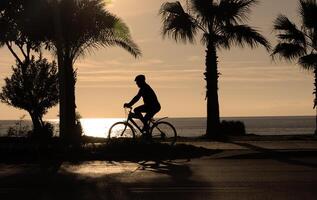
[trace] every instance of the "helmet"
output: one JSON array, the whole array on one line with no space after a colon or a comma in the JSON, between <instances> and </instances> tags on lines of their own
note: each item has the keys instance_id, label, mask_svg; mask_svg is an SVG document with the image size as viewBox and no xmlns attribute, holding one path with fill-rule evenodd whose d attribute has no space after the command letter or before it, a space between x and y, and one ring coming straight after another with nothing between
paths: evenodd
<instances>
[{"instance_id":1,"label":"helmet","mask_svg":"<svg viewBox=\"0 0 317 200\"><path fill-rule=\"evenodd\" d=\"M143 75L138 75L135 77L135 81L145 82L145 76Z\"/></svg>"}]
</instances>

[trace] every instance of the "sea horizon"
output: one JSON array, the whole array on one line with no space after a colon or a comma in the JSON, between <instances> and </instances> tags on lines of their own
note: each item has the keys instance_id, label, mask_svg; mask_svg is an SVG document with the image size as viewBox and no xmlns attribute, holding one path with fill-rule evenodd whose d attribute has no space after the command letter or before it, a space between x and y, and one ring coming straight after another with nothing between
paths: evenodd
<instances>
[{"instance_id":1,"label":"sea horizon","mask_svg":"<svg viewBox=\"0 0 317 200\"><path fill-rule=\"evenodd\" d=\"M221 117L221 120L227 120L242 121L245 125L247 134L268 135L292 135L313 134L315 129L315 116L254 116L248 117L245 116L241 117ZM188 137L197 137L205 134L206 122L206 117L169 117L164 120L171 122L176 128L179 136ZM114 122L126 120L123 118L82 118L80 119L82 126L84 135L96 137L106 137L109 129ZM0 120L0 136L6 136L9 127L19 126L20 120ZM54 125L55 135L58 135L58 119L46 119L45 121L51 122ZM31 119L23 119L21 122L21 126L26 126L30 129L32 125Z\"/></svg>"}]
</instances>

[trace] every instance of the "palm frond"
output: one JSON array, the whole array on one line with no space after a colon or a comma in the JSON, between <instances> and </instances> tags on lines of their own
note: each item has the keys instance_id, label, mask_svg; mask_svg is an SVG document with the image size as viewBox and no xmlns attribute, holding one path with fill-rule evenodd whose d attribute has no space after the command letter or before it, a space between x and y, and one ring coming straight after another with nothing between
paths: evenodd
<instances>
[{"instance_id":1,"label":"palm frond","mask_svg":"<svg viewBox=\"0 0 317 200\"><path fill-rule=\"evenodd\" d=\"M141 52L137 44L133 42L129 29L125 23L118 17L105 10L105 2L102 0L74 0L70 1L61 1L59 5L60 13L60 18L64 20L59 25L62 32L63 40L63 44L64 48L69 48L71 56L74 60L81 55L84 55L86 51L89 52L96 48L116 45L121 47L136 57L140 56Z\"/></svg>"},{"instance_id":2,"label":"palm frond","mask_svg":"<svg viewBox=\"0 0 317 200\"><path fill-rule=\"evenodd\" d=\"M219 5L216 7L215 12L215 16L217 21L220 22L228 22L232 24L238 24L239 22L242 23L248 20L248 15L249 15L251 11L251 7L257 4L259 0L220 0Z\"/></svg>"},{"instance_id":3,"label":"palm frond","mask_svg":"<svg viewBox=\"0 0 317 200\"><path fill-rule=\"evenodd\" d=\"M211 42L213 41L217 41L217 43L215 44L217 48L221 48L220 47L227 49L230 49L231 45L229 41L227 36L223 35L207 33L204 33L201 39L201 43L205 45L206 46Z\"/></svg>"},{"instance_id":4,"label":"palm frond","mask_svg":"<svg viewBox=\"0 0 317 200\"><path fill-rule=\"evenodd\" d=\"M291 22L287 17L283 15L279 15L275 20L273 23L274 23L274 30L280 32L277 36L280 40L291 43L295 43L303 45L306 45L306 42L305 33L298 29L295 23Z\"/></svg>"},{"instance_id":5,"label":"palm frond","mask_svg":"<svg viewBox=\"0 0 317 200\"><path fill-rule=\"evenodd\" d=\"M194 37L197 32L197 25L196 23L189 14L185 12L179 1L175 2L169 3L171 2L163 3L159 12L162 16L162 24L163 22L162 33L163 37L167 36L173 38L176 42L181 41L185 43L188 41L188 42L193 43L194 41Z\"/></svg>"},{"instance_id":6,"label":"palm frond","mask_svg":"<svg viewBox=\"0 0 317 200\"><path fill-rule=\"evenodd\" d=\"M104 34L105 38L102 39L100 44L104 46L111 46L116 45L121 47L126 50L134 56L137 57L141 55L141 52L139 48L136 43L135 44L128 33L130 32L125 32L119 29L119 30L115 28L116 29L110 30Z\"/></svg>"},{"instance_id":7,"label":"palm frond","mask_svg":"<svg viewBox=\"0 0 317 200\"><path fill-rule=\"evenodd\" d=\"M185 11L180 2L178 1L174 2L167 2L162 4L160 10L159 9L159 14L161 14L163 18L165 18L169 16L171 14L178 15L182 15L186 12Z\"/></svg>"},{"instance_id":8,"label":"palm frond","mask_svg":"<svg viewBox=\"0 0 317 200\"><path fill-rule=\"evenodd\" d=\"M278 43L273 50L271 55L273 58L277 55L280 59L293 60L293 61L306 54L306 49L302 46L298 44L290 43Z\"/></svg>"},{"instance_id":9,"label":"palm frond","mask_svg":"<svg viewBox=\"0 0 317 200\"><path fill-rule=\"evenodd\" d=\"M197 18L206 26L208 26L208 22L209 24L213 19L213 17L215 13L215 7L214 0L191 0L191 9L197 14Z\"/></svg>"},{"instance_id":10,"label":"palm frond","mask_svg":"<svg viewBox=\"0 0 317 200\"><path fill-rule=\"evenodd\" d=\"M303 25L308 28L312 28L317 29L317 4L316 0L300 0L299 3L299 11L301 15Z\"/></svg>"},{"instance_id":11,"label":"palm frond","mask_svg":"<svg viewBox=\"0 0 317 200\"><path fill-rule=\"evenodd\" d=\"M237 45L243 47L246 45L250 46L252 48L257 47L259 44L263 46L269 51L271 47L269 42L255 29L246 25L228 25L223 27L224 34L227 38L228 40L229 48L232 44ZM223 43L226 45L228 44Z\"/></svg>"},{"instance_id":12,"label":"palm frond","mask_svg":"<svg viewBox=\"0 0 317 200\"><path fill-rule=\"evenodd\" d=\"M317 54L313 53L312 54L306 55L299 58L298 62L304 69L311 70L315 70L317 67Z\"/></svg>"},{"instance_id":13,"label":"palm frond","mask_svg":"<svg viewBox=\"0 0 317 200\"><path fill-rule=\"evenodd\" d=\"M118 20L116 25L112 28L107 28L101 29L99 33L93 37L86 38L82 38L76 46L76 49L74 45L73 51L73 56L75 59L80 56L84 56L86 52L90 52L95 49L99 49L97 48L102 47L119 46L123 48L123 49L127 51L135 57L141 56L141 51L136 43L132 40L128 27L120 20Z\"/></svg>"}]
</instances>

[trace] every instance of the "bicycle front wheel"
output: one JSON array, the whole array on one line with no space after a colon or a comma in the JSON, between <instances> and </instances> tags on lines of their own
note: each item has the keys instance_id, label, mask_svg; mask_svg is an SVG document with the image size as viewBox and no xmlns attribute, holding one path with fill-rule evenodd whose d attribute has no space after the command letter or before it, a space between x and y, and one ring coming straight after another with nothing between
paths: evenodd
<instances>
[{"instance_id":1,"label":"bicycle front wheel","mask_svg":"<svg viewBox=\"0 0 317 200\"><path fill-rule=\"evenodd\" d=\"M129 138L134 139L135 137L135 133L133 128L129 123L125 122L118 122L114 124L110 127L108 134L108 139L119 138Z\"/></svg>"},{"instance_id":2,"label":"bicycle front wheel","mask_svg":"<svg viewBox=\"0 0 317 200\"><path fill-rule=\"evenodd\" d=\"M153 124L151 131L152 139L154 141L165 143L167 143L173 145L175 144L177 136L177 134L176 130L174 126L168 122L161 121Z\"/></svg>"}]
</instances>

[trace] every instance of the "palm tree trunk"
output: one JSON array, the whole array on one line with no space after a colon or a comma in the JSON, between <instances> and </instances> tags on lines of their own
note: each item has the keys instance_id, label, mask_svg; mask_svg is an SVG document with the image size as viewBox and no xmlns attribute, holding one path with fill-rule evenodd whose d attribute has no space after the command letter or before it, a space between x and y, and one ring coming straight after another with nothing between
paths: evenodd
<instances>
[{"instance_id":1,"label":"palm tree trunk","mask_svg":"<svg viewBox=\"0 0 317 200\"><path fill-rule=\"evenodd\" d=\"M71 59L61 55L62 57L62 63L59 63L59 79L60 86L59 84L60 92L60 134L64 142L74 144L77 140L75 130L75 80L73 68Z\"/></svg>"},{"instance_id":2,"label":"palm tree trunk","mask_svg":"<svg viewBox=\"0 0 317 200\"><path fill-rule=\"evenodd\" d=\"M206 55L206 72L204 73L206 82L206 86L207 112L207 123L206 136L209 137L215 137L219 134L220 120L219 108L218 93L218 78L219 76L217 64L218 64L217 57L216 49L215 45L211 42L209 42L207 46Z\"/></svg>"},{"instance_id":3,"label":"palm tree trunk","mask_svg":"<svg viewBox=\"0 0 317 200\"><path fill-rule=\"evenodd\" d=\"M66 127L66 107L65 103L66 95L66 89L65 84L66 80L65 73L63 57L62 55L61 48L57 46L58 67L58 71L59 87L59 129L60 137L65 143L66 141L67 134Z\"/></svg>"},{"instance_id":4,"label":"palm tree trunk","mask_svg":"<svg viewBox=\"0 0 317 200\"><path fill-rule=\"evenodd\" d=\"M54 21L54 26L56 33L55 44L57 51L58 62L59 90L59 111L60 119L59 124L60 130L60 137L64 143L72 143L73 140L74 142L75 118L75 80L73 70L73 64L71 59L67 57L67 53L64 48L65 40L62 33L60 11L58 6L58 2L59 1L55 0L54 12L55 16Z\"/></svg>"},{"instance_id":5,"label":"palm tree trunk","mask_svg":"<svg viewBox=\"0 0 317 200\"><path fill-rule=\"evenodd\" d=\"M76 125L75 112L76 108L75 101L75 79L72 59L67 58L65 63L66 71L66 75L67 79L66 84L66 93L67 91L66 98L66 105L67 131L69 133L70 137L70 142L73 144L77 143L78 140L79 142L79 138L75 137L77 136L76 131Z\"/></svg>"},{"instance_id":6,"label":"palm tree trunk","mask_svg":"<svg viewBox=\"0 0 317 200\"><path fill-rule=\"evenodd\" d=\"M314 71L314 76L315 80L314 85L314 92L315 96L314 103L314 109L316 110L315 123L316 127L315 128L315 135L317 135L317 105L316 107L317 101L317 66Z\"/></svg>"}]
</instances>

